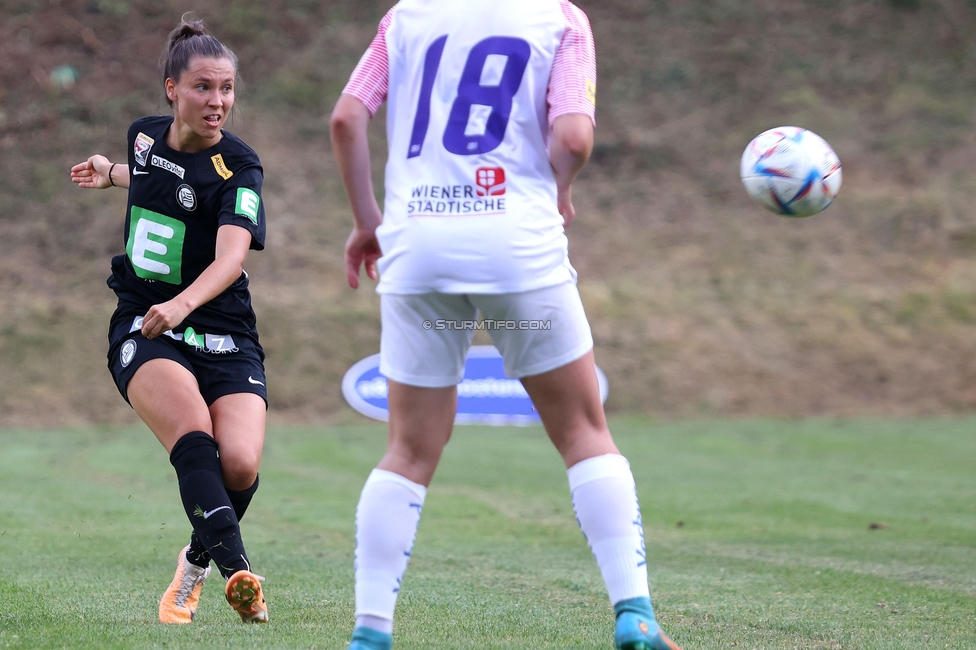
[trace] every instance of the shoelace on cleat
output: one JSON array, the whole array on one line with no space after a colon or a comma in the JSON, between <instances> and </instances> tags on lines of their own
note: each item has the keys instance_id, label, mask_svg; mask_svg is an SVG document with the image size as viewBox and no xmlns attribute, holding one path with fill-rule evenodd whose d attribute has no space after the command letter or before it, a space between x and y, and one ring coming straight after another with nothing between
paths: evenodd
<instances>
[{"instance_id":1,"label":"shoelace on cleat","mask_svg":"<svg viewBox=\"0 0 976 650\"><path fill-rule=\"evenodd\" d=\"M175 601L176 606L181 607L185 607L187 602L192 594L197 585L203 582L206 576L205 575L196 575L184 566L183 575L179 586L177 590Z\"/></svg>"}]
</instances>

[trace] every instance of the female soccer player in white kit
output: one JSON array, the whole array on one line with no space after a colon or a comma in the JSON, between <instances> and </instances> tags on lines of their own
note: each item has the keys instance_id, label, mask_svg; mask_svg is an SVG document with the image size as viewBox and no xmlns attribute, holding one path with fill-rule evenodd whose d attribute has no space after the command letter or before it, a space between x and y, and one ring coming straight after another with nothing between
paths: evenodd
<instances>
[{"instance_id":1,"label":"female soccer player in white kit","mask_svg":"<svg viewBox=\"0 0 976 650\"><path fill-rule=\"evenodd\" d=\"M574 216L570 185L592 151L596 72L592 33L584 13L567 0L497 0L491 3L444 0L401 0L380 22L378 33L354 71L331 116L332 141L356 222L345 248L348 283L356 289L363 264L381 295L381 371L389 380L389 434L387 451L364 485L356 516L356 622L349 650L391 649L393 614L401 579L406 569L427 488L452 430L471 330L425 328L425 323L476 319L549 322L546 328L490 331L509 375L519 377L538 411L549 436L566 463L575 514L602 572L616 615L615 647L630 650L678 649L656 623L649 595L642 524L634 480L627 460L618 451L607 426L596 377L591 336L569 261L564 227ZM385 206L381 213L372 188L367 125L383 101L388 101Z\"/></svg>"}]
</instances>

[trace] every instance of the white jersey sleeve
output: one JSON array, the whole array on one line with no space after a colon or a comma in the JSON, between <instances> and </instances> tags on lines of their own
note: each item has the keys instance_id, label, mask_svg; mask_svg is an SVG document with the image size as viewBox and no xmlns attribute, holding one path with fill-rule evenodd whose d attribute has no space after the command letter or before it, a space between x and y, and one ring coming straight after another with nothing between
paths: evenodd
<instances>
[{"instance_id":1,"label":"white jersey sleeve","mask_svg":"<svg viewBox=\"0 0 976 650\"><path fill-rule=\"evenodd\" d=\"M584 13L566 0L500 0L460 3L455 0L402 0L383 18L376 36L343 91L358 98L373 112L387 100L388 161L386 166L384 220L376 234L382 247L380 293L501 293L530 290L576 279L569 261L562 217L558 214L555 182L547 153L550 125L560 114L583 113L593 119L596 76L592 34Z\"/></svg>"}]
</instances>

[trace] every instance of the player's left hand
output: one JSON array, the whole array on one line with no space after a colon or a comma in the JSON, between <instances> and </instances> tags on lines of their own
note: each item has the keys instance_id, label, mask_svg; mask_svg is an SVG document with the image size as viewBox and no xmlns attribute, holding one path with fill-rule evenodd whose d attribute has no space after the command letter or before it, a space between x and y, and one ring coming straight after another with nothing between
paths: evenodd
<instances>
[{"instance_id":1,"label":"player's left hand","mask_svg":"<svg viewBox=\"0 0 976 650\"><path fill-rule=\"evenodd\" d=\"M345 244L345 257L348 285L355 290L359 285L360 266L364 266L368 277L375 281L378 277L376 262L383 255L374 231L355 226Z\"/></svg>"},{"instance_id":2,"label":"player's left hand","mask_svg":"<svg viewBox=\"0 0 976 650\"><path fill-rule=\"evenodd\" d=\"M143 320L141 334L150 340L176 327L189 315L189 311L175 299L166 302L154 305L148 310Z\"/></svg>"}]
</instances>

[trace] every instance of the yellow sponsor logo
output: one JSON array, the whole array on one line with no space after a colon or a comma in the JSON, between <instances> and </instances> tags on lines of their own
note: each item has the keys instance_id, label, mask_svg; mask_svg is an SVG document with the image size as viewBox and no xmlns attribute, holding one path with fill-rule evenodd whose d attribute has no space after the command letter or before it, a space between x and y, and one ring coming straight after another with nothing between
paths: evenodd
<instances>
[{"instance_id":1,"label":"yellow sponsor logo","mask_svg":"<svg viewBox=\"0 0 976 650\"><path fill-rule=\"evenodd\" d=\"M592 80L587 80L586 85L586 98L589 102L595 106L596 102L596 85Z\"/></svg>"},{"instance_id":2,"label":"yellow sponsor logo","mask_svg":"<svg viewBox=\"0 0 976 650\"><path fill-rule=\"evenodd\" d=\"M217 154L211 157L216 172L225 180L229 179L233 176L233 172L228 169L225 164L221 154Z\"/></svg>"}]
</instances>

